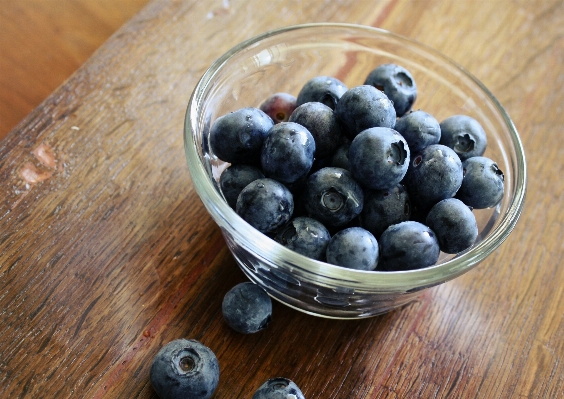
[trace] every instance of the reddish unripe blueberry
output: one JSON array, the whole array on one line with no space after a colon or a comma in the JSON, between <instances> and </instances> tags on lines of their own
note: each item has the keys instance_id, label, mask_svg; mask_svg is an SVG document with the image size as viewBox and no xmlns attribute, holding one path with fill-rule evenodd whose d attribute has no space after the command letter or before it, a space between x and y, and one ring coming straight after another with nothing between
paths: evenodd
<instances>
[{"instance_id":1,"label":"reddish unripe blueberry","mask_svg":"<svg viewBox=\"0 0 564 399\"><path fill-rule=\"evenodd\" d=\"M259 108L269 116L271 117L275 124L282 122L287 122L290 116L296 107L296 98L290 94L282 92L274 94L270 96L261 104Z\"/></svg>"}]
</instances>

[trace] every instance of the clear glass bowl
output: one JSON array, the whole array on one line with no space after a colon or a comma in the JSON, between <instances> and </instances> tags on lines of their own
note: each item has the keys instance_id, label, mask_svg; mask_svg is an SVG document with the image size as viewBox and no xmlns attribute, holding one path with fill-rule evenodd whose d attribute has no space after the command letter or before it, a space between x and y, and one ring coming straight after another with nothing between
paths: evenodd
<instances>
[{"instance_id":1,"label":"clear glass bowl","mask_svg":"<svg viewBox=\"0 0 564 399\"><path fill-rule=\"evenodd\" d=\"M521 141L511 120L501 105L485 86L461 67L436 51L416 42L380 29L356 25L323 23L293 26L264 33L238 45L219 58L205 73L197 85L188 104L185 123L185 151L194 186L206 208L222 231L229 249L248 278L261 286L274 298L296 309L318 316L350 319L368 317L387 312L413 300L426 289L453 279L468 271L493 252L507 237L515 226L523 207L526 187L526 163ZM487 132L489 144L485 155L497 162L505 175L505 196L497 208L475 211L480 233L477 242L468 250L455 256L442 253L436 266L418 270L399 272L371 272L348 269L307 258L286 248L254 229L236 214L223 199L218 182L222 170L227 166L212 153L208 144L209 129L214 120L223 114L248 106L258 107L263 100L274 92L286 92L296 95L307 80L319 75L334 76L350 87L361 85L369 72L381 63L397 63L411 71L418 86L418 99L413 107L430 113L440 121L453 114L466 114L478 120Z\"/></svg>"}]
</instances>

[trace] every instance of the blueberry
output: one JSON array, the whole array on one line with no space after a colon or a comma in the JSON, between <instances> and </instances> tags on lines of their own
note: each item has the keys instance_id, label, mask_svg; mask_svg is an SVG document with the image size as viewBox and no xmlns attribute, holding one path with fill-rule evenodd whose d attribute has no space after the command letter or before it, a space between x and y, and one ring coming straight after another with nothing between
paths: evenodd
<instances>
[{"instance_id":1,"label":"blueberry","mask_svg":"<svg viewBox=\"0 0 564 399\"><path fill-rule=\"evenodd\" d=\"M348 157L350 146L350 141L346 141L346 142L340 145L335 152L332 158L330 166L342 168L350 171L350 163Z\"/></svg>"},{"instance_id":2,"label":"blueberry","mask_svg":"<svg viewBox=\"0 0 564 399\"><path fill-rule=\"evenodd\" d=\"M440 123L441 133L440 143L451 148L455 151L462 161L472 157L483 155L487 146L487 138L483 128L477 120L465 115L455 115L446 119Z\"/></svg>"},{"instance_id":3,"label":"blueberry","mask_svg":"<svg viewBox=\"0 0 564 399\"><path fill-rule=\"evenodd\" d=\"M272 303L270 298L266 292L259 286L250 282L245 282L237 285L228 291L225 296L222 303L222 309L223 317L226 322L231 328L240 333L245 334L255 333L267 328L272 318Z\"/></svg>"},{"instance_id":4,"label":"blueberry","mask_svg":"<svg viewBox=\"0 0 564 399\"><path fill-rule=\"evenodd\" d=\"M325 167L329 167L332 166L332 160L331 156L326 158L315 158L311 169L310 170L309 174L312 174L321 169Z\"/></svg>"},{"instance_id":5,"label":"blueberry","mask_svg":"<svg viewBox=\"0 0 564 399\"><path fill-rule=\"evenodd\" d=\"M297 97L296 105L299 106L308 102L319 102L324 104L334 110L336 105L343 93L347 91L347 87L339 80L333 77L325 76L317 76L308 81L302 88Z\"/></svg>"},{"instance_id":6,"label":"blueberry","mask_svg":"<svg viewBox=\"0 0 564 399\"><path fill-rule=\"evenodd\" d=\"M236 207L236 212L240 216L252 226L258 230L264 233L272 232L289 221L293 213L294 206L293 197L290 191L283 184L271 179L266 178L255 180L244 188L241 192L237 200Z\"/></svg>"},{"instance_id":7,"label":"blueberry","mask_svg":"<svg viewBox=\"0 0 564 399\"><path fill-rule=\"evenodd\" d=\"M290 116L296 107L296 98L290 94L281 92L280 93L276 93L270 96L261 104L259 108L269 116L271 117L275 124L282 122L287 122Z\"/></svg>"},{"instance_id":8,"label":"blueberry","mask_svg":"<svg viewBox=\"0 0 564 399\"><path fill-rule=\"evenodd\" d=\"M467 205L477 209L482 209L496 206L502 199L504 192L504 175L496 163L487 157L472 157L463 162L464 177L460 189L455 196Z\"/></svg>"},{"instance_id":9,"label":"blueberry","mask_svg":"<svg viewBox=\"0 0 564 399\"><path fill-rule=\"evenodd\" d=\"M221 190L228 204L235 209L238 196L244 187L255 180L265 177L259 168L257 168L250 165L238 164L233 164L224 170L219 179Z\"/></svg>"},{"instance_id":10,"label":"blueberry","mask_svg":"<svg viewBox=\"0 0 564 399\"><path fill-rule=\"evenodd\" d=\"M297 123L305 127L314 137L316 150L315 158L322 159L331 156L337 148L340 142L342 134L340 125L337 121L332 109L322 103L316 102L308 102L297 107L288 121Z\"/></svg>"},{"instance_id":11,"label":"blueberry","mask_svg":"<svg viewBox=\"0 0 564 399\"><path fill-rule=\"evenodd\" d=\"M170 342L161 348L153 360L150 371L150 382L160 399L177 399L181 398L206 399L212 396L217 387L219 379L219 364L214 353L207 347L195 340L179 339Z\"/></svg>"},{"instance_id":12,"label":"blueberry","mask_svg":"<svg viewBox=\"0 0 564 399\"><path fill-rule=\"evenodd\" d=\"M404 187L400 184L397 184L391 188L386 190L369 190L365 192L364 206L359 218L361 227L365 228L378 238L390 225L409 220L411 213L411 207L409 197Z\"/></svg>"},{"instance_id":13,"label":"blueberry","mask_svg":"<svg viewBox=\"0 0 564 399\"><path fill-rule=\"evenodd\" d=\"M387 271L401 271L419 269L433 265L437 262L440 252L438 241L434 232L427 226L418 222L412 221L406 221L391 226L386 229L381 236L379 241L380 247L380 260L378 266L378 270Z\"/></svg>"},{"instance_id":14,"label":"blueberry","mask_svg":"<svg viewBox=\"0 0 564 399\"><path fill-rule=\"evenodd\" d=\"M462 182L463 175L462 164L456 153L448 147L438 144L434 144L427 147L412 156L411 162L403 182L409 194L412 205L420 212L426 212L435 204L443 199L454 197Z\"/></svg>"},{"instance_id":15,"label":"blueberry","mask_svg":"<svg viewBox=\"0 0 564 399\"><path fill-rule=\"evenodd\" d=\"M327 225L327 228L332 237L333 236L340 231L348 228L355 227L360 227L359 217L357 214L357 216L352 219L352 220L345 224L340 226L335 226Z\"/></svg>"},{"instance_id":16,"label":"blueberry","mask_svg":"<svg viewBox=\"0 0 564 399\"><path fill-rule=\"evenodd\" d=\"M305 399L304 395L296 384L292 380L285 378L279 377L277 378L270 379L260 386L258 390L253 395L252 399Z\"/></svg>"},{"instance_id":17,"label":"blueberry","mask_svg":"<svg viewBox=\"0 0 564 399\"><path fill-rule=\"evenodd\" d=\"M409 71L403 67L395 64L383 64L371 71L365 81L364 85L370 85L385 93L388 98L392 101L397 114L400 117L406 113L411 107L417 97L417 88L413 77Z\"/></svg>"},{"instance_id":18,"label":"blueberry","mask_svg":"<svg viewBox=\"0 0 564 399\"><path fill-rule=\"evenodd\" d=\"M261 163L263 172L265 176L288 184L295 183L307 175L313 164L315 149L315 142L313 137L309 131L304 127L296 123L290 122L282 122L272 127L264 141L261 153Z\"/></svg>"},{"instance_id":19,"label":"blueberry","mask_svg":"<svg viewBox=\"0 0 564 399\"><path fill-rule=\"evenodd\" d=\"M328 263L352 269L371 271L377 267L379 250L377 241L373 235L368 231L360 227L351 227L340 231L333 236L327 247L326 256Z\"/></svg>"},{"instance_id":20,"label":"blueberry","mask_svg":"<svg viewBox=\"0 0 564 399\"><path fill-rule=\"evenodd\" d=\"M344 226L352 220L362 211L364 196L362 189L352 176L350 172L344 169L331 167L326 167L309 176L303 194L303 199L305 208L309 215L323 223L326 227L335 226Z\"/></svg>"},{"instance_id":21,"label":"blueberry","mask_svg":"<svg viewBox=\"0 0 564 399\"><path fill-rule=\"evenodd\" d=\"M405 139L408 144L410 149L413 153L417 152L430 145L434 144L438 144L441 137L441 130L438 121L431 115L421 110L417 110L406 114L397 120L394 129L400 133Z\"/></svg>"},{"instance_id":22,"label":"blueberry","mask_svg":"<svg viewBox=\"0 0 564 399\"><path fill-rule=\"evenodd\" d=\"M436 234L440 248L444 253L455 254L465 250L471 246L476 240L478 233L478 229L475 217L470 208L461 201L454 198L449 198L436 203L428 214L426 219L426 223Z\"/></svg>"},{"instance_id":23,"label":"blueberry","mask_svg":"<svg viewBox=\"0 0 564 399\"><path fill-rule=\"evenodd\" d=\"M335 112L349 138L353 139L356 135L365 130L374 127L384 127L393 128L396 121L396 113L392 103L386 95L372 86L364 85L352 88L345 92L337 104Z\"/></svg>"},{"instance_id":24,"label":"blueberry","mask_svg":"<svg viewBox=\"0 0 564 399\"><path fill-rule=\"evenodd\" d=\"M276 233L275 240L290 249L312 259L323 260L327 246L331 238L330 234L323 224L316 220L308 217L298 217L293 219Z\"/></svg>"},{"instance_id":25,"label":"blueberry","mask_svg":"<svg viewBox=\"0 0 564 399\"><path fill-rule=\"evenodd\" d=\"M357 135L352 142L349 151L349 156L350 170L356 180L363 186L372 189L377 189L381 190L391 188L402 180L409 166L410 150L404 138L397 132L390 128L376 127L365 130Z\"/></svg>"},{"instance_id":26,"label":"blueberry","mask_svg":"<svg viewBox=\"0 0 564 399\"><path fill-rule=\"evenodd\" d=\"M229 113L218 118L213 124L210 130L209 142L212 150L217 157L223 161L231 163L258 164L260 160L260 155L264 139L271 128L274 124L271 118L262 111L256 108L248 107Z\"/></svg>"}]
</instances>

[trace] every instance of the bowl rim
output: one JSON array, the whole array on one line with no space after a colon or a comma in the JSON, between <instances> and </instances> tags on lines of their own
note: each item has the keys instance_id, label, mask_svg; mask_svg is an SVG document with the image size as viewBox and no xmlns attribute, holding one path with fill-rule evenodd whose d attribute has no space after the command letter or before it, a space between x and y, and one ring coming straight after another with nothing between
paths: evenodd
<instances>
[{"instance_id":1,"label":"bowl rim","mask_svg":"<svg viewBox=\"0 0 564 399\"><path fill-rule=\"evenodd\" d=\"M231 228L231 234L237 235L238 243L244 242L246 248L260 248L265 246L265 240L277 258L268 260L277 264L276 259L280 260L280 266L291 264L292 269L298 269L303 273L325 278L327 282L347 280L360 289L364 288L368 290L401 288L407 290L423 286L430 287L450 280L464 273L487 257L504 242L515 226L523 210L527 183L527 172L524 148L516 128L511 119L501 104L485 85L463 67L438 51L415 40L376 27L347 23L309 23L283 27L267 31L237 44L217 59L205 72L194 88L187 107L184 126L184 146L189 169L194 186L204 205L215 220L219 218ZM199 101L204 95L208 86L221 69L238 53L270 37L306 29L331 29L352 30L366 34L382 36L417 47L457 70L476 84L491 102L507 127L516 156L515 181L515 193L505 213L500 215L500 222L482 241L470 249L443 263L422 269L391 272L355 270L333 265L306 257L287 248L259 232L237 215L216 190L210 180L204 165L200 160L193 130L197 129L196 122L200 110Z\"/></svg>"}]
</instances>

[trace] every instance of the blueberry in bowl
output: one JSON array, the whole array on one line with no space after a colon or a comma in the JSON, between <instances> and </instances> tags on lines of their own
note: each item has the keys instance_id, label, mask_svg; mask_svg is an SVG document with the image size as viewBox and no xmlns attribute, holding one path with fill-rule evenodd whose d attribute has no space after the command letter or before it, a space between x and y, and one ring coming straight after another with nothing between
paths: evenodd
<instances>
[{"instance_id":1,"label":"blueberry in bowl","mask_svg":"<svg viewBox=\"0 0 564 399\"><path fill-rule=\"evenodd\" d=\"M516 224L523 208L526 189L526 164L524 151L518 132L501 104L485 86L461 67L436 51L414 41L383 30L359 25L324 23L293 26L266 32L237 45L217 59L204 74L196 86L187 108L184 133L186 155L193 184L205 207L221 229L229 249L249 280L263 288L271 297L293 308L317 316L347 319L364 318L384 313L413 301L426 289L456 278L479 264L503 243ZM435 203L446 198L438 194L422 206L417 204L418 189L410 186L409 180L417 182L425 178L425 174L415 178L395 177L385 188L360 186L363 194L341 193L332 185L322 190L317 203L304 208L305 215L289 214L290 197L285 190L274 184L284 195L283 210L272 205L268 214L269 221L261 232L229 205L221 189L220 176L233 162L260 166L260 155L254 150L240 157L241 149L233 160L223 159L210 142L212 126L221 117L248 107L257 108L274 93L288 93L297 98L300 107L300 91L314 78L321 77L309 92L321 92L323 97L306 100L322 102L334 111L341 124L339 103L349 90L362 102L361 108L379 101L385 110L378 118L364 119L353 129L341 127L348 138L341 138L338 148L344 147L364 130L374 128L395 129L397 110L388 108L387 95L373 86L356 96L354 88L363 86L369 73L380 65L395 64L408 70L417 89L416 98L406 109L423 110L439 122L456 115L465 115L478 122L487 135L487 145L481 156L493 161L503 176L503 192L500 198L493 196L484 208L472 207L478 233L470 247L456 254L440 251L436 262L419 268L394 267L378 236L379 254L375 270L360 270L328 263L326 258L313 259L289 248L276 240L276 232L297 216L309 216L323 198L326 207L340 210L347 201L358 202L353 214L328 226L327 221L321 222L334 235L334 229L361 227L368 222L358 199L375 190L387 192L400 185L410 198L402 202L409 221L424 224ZM307 180L323 169L338 169L345 179L353 173L330 164L335 155L319 159L313 151L314 164L322 164L321 168L312 167L304 177L285 184L291 194L294 209L302 209L301 199L307 195ZM411 166L423 149L411 150L407 140L391 154L390 161L403 160ZM437 142L438 134L433 130L427 144L448 148L453 152L470 149L470 145L464 133L452 146ZM270 121L268 130L257 135L264 142L275 121ZM462 200L456 189L445 189L449 196ZM455 178L457 186L464 175L463 165ZM398 223L405 223L401 210L398 204ZM255 218L258 225L266 218ZM247 212L251 221L255 212ZM499 181L501 174L493 170Z\"/></svg>"}]
</instances>

